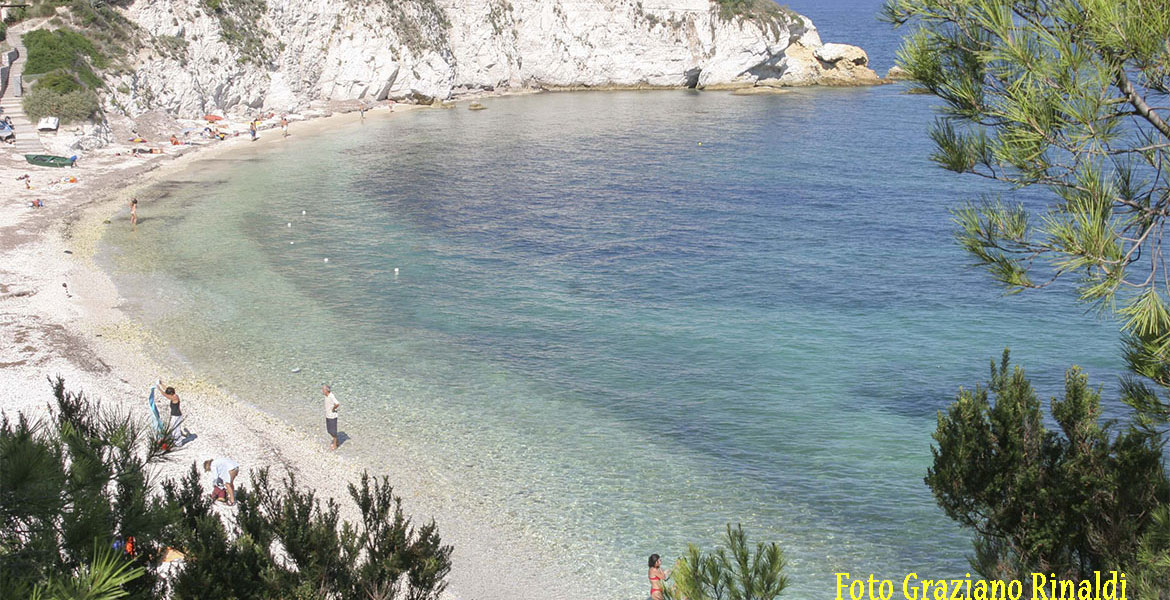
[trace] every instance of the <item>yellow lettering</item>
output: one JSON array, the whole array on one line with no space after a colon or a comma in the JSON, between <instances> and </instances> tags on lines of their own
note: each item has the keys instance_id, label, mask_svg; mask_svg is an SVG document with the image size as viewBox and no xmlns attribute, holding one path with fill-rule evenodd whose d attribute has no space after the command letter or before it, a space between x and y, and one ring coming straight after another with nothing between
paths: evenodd
<instances>
[{"instance_id":1,"label":"yellow lettering","mask_svg":"<svg viewBox=\"0 0 1170 600\"><path fill-rule=\"evenodd\" d=\"M1022 594L1022 583L1018 580L1011 580L1007 586L1008 598L1011 600L1019 600Z\"/></svg>"},{"instance_id":2,"label":"yellow lettering","mask_svg":"<svg viewBox=\"0 0 1170 600\"><path fill-rule=\"evenodd\" d=\"M945 579L936 581L933 595L935 600L948 600L947 587L947 581Z\"/></svg>"},{"instance_id":3,"label":"yellow lettering","mask_svg":"<svg viewBox=\"0 0 1170 600\"><path fill-rule=\"evenodd\" d=\"M1080 581L1079 588L1077 595L1077 600L1093 600L1093 592L1092 583L1088 579Z\"/></svg>"},{"instance_id":4,"label":"yellow lettering","mask_svg":"<svg viewBox=\"0 0 1170 600\"><path fill-rule=\"evenodd\" d=\"M1119 600L1127 600L1126 595L1126 583L1125 574L1121 572L1120 577L1120 596Z\"/></svg>"},{"instance_id":5,"label":"yellow lettering","mask_svg":"<svg viewBox=\"0 0 1170 600\"><path fill-rule=\"evenodd\" d=\"M962 586L963 580L958 579L954 579L950 581L952 586L950 597L950 600L963 600L962 591Z\"/></svg>"},{"instance_id":6,"label":"yellow lettering","mask_svg":"<svg viewBox=\"0 0 1170 600\"><path fill-rule=\"evenodd\" d=\"M889 600L892 598L893 590L893 583L889 580L882 580L879 585L878 592L880 600Z\"/></svg>"},{"instance_id":7,"label":"yellow lettering","mask_svg":"<svg viewBox=\"0 0 1170 600\"><path fill-rule=\"evenodd\" d=\"M849 573L836 573L836 590L837 588L836 600L843 600L842 593L842 589L848 587L848 585L841 582L843 577L847 582L850 576Z\"/></svg>"},{"instance_id":8,"label":"yellow lettering","mask_svg":"<svg viewBox=\"0 0 1170 600\"><path fill-rule=\"evenodd\" d=\"M1117 595L1118 581L1116 572L1111 572L1111 576L1107 579L1104 582L1100 589L1099 594L1101 600L1118 600Z\"/></svg>"},{"instance_id":9,"label":"yellow lettering","mask_svg":"<svg viewBox=\"0 0 1170 600\"><path fill-rule=\"evenodd\" d=\"M1042 573L1032 573L1032 583L1033 593L1032 600L1046 600L1048 597L1045 587L1048 578Z\"/></svg>"},{"instance_id":10,"label":"yellow lettering","mask_svg":"<svg viewBox=\"0 0 1170 600\"><path fill-rule=\"evenodd\" d=\"M1060 583L1060 598L1064 600L1073 600L1076 594L1075 589L1075 582L1068 580L1062 580Z\"/></svg>"},{"instance_id":11,"label":"yellow lettering","mask_svg":"<svg viewBox=\"0 0 1170 600\"><path fill-rule=\"evenodd\" d=\"M972 595L973 600L989 600L988 595L988 586L986 581L981 580L975 583L975 588L973 596Z\"/></svg>"},{"instance_id":12,"label":"yellow lettering","mask_svg":"<svg viewBox=\"0 0 1170 600\"><path fill-rule=\"evenodd\" d=\"M991 583L991 600L1004 600L1007 598L1007 594L1005 586L1005 582L997 580Z\"/></svg>"},{"instance_id":13,"label":"yellow lettering","mask_svg":"<svg viewBox=\"0 0 1170 600\"><path fill-rule=\"evenodd\" d=\"M908 600L918 600L916 585L912 587L910 583L912 579L917 581L917 577L916 573L909 573L905 578L903 584L903 591L904 597Z\"/></svg>"}]
</instances>

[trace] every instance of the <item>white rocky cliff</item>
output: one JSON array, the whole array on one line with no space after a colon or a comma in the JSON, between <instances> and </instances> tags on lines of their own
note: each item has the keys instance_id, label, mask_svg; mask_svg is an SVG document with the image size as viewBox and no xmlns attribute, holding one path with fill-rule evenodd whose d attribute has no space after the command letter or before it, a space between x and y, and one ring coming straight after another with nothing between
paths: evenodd
<instances>
[{"instance_id":1,"label":"white rocky cliff","mask_svg":"<svg viewBox=\"0 0 1170 600\"><path fill-rule=\"evenodd\" d=\"M852 85L878 83L862 49L838 44L822 44L812 21L759 0L753 15L723 13L717 0L266 0L136 0L123 13L149 35L127 73L107 75L110 105L133 115L157 108L186 117L216 110L243 112L257 109L296 110L315 100L410 99L427 102L477 90L582 87L727 87L759 85Z\"/></svg>"}]
</instances>

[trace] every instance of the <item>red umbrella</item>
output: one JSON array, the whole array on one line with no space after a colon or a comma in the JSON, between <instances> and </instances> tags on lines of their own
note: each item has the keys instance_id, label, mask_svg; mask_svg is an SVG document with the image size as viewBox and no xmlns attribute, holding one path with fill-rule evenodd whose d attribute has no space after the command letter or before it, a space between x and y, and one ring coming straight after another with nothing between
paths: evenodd
<instances>
[{"instance_id":1,"label":"red umbrella","mask_svg":"<svg viewBox=\"0 0 1170 600\"><path fill-rule=\"evenodd\" d=\"M208 121L213 122L218 121L223 119L223 117L216 115L212 114L204 115L204 119Z\"/></svg>"}]
</instances>

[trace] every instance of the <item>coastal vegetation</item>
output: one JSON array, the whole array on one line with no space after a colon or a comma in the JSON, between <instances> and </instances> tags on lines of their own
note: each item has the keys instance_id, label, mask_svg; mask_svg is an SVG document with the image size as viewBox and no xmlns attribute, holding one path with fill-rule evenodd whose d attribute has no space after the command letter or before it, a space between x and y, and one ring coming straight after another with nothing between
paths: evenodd
<instances>
[{"instance_id":1,"label":"coastal vegetation","mask_svg":"<svg viewBox=\"0 0 1170 600\"><path fill-rule=\"evenodd\" d=\"M267 8L265 0L203 0L203 5L210 15L214 16L219 22L221 39L240 54L239 61L260 64L268 63L273 57L267 43L269 35L267 29L260 21Z\"/></svg>"},{"instance_id":2,"label":"coastal vegetation","mask_svg":"<svg viewBox=\"0 0 1170 600\"><path fill-rule=\"evenodd\" d=\"M1041 404L1022 368L1011 364L1006 350L998 367L993 360L988 385L962 390L947 412L939 415L932 463L925 480L945 514L976 533L973 565L983 576L995 580L1027 580L1030 572L1054 573L1057 579L1077 581L1093 578L1093 572L1121 569L1134 576L1143 570L1134 560L1140 547L1150 548L1155 541L1147 531L1150 517L1161 509L1170 490L1158 437L1138 426L1117 427L1115 423L1101 422L1100 391L1090 388L1087 376L1076 367L1067 371L1063 398L1052 400L1049 407L1058 431L1045 427Z\"/></svg>"},{"instance_id":3,"label":"coastal vegetation","mask_svg":"<svg viewBox=\"0 0 1170 600\"><path fill-rule=\"evenodd\" d=\"M1133 411L1127 427L1098 426L1099 400L1075 369L1068 374L1065 399L1051 404L1064 437L1042 430L1038 407L1021 373L1007 374L1007 356L987 387L998 401L989 406L983 390L963 393L939 423L935 464L926 479L946 513L976 532L976 565L985 577L1000 578L1021 570L1058 568L1080 577L1097 565L1126 568L1143 598L1170 598L1170 502L1161 455L1170 418L1170 280L1162 245L1170 200L1170 128L1165 100L1170 92L1170 14L1163 3L1134 0L1055 2L991 0L886 0L884 18L895 25L916 24L899 53L899 64L911 75L912 88L943 100L943 111L931 133L937 149L931 158L945 169L1004 183L1008 189L1046 189L1049 203L1011 202L999 196L972 199L954 213L960 245L1010 293L1049 287L1059 281L1072 280L1078 300L1121 319L1128 375L1120 382L1119 397ZM1015 437L1015 445L996 446L998 430ZM986 495L989 486L1008 497L996 499ZM967 468L957 465L958 456L974 463Z\"/></svg>"},{"instance_id":4,"label":"coastal vegetation","mask_svg":"<svg viewBox=\"0 0 1170 600\"><path fill-rule=\"evenodd\" d=\"M783 553L776 543L757 543L754 552L749 546L746 535L740 524L734 528L727 524L723 547L704 553L698 546L691 544L685 554L678 559L672 572L673 584L665 586L663 591L665 600L773 600L781 595L789 582L783 571L786 564Z\"/></svg>"},{"instance_id":5,"label":"coastal vegetation","mask_svg":"<svg viewBox=\"0 0 1170 600\"><path fill-rule=\"evenodd\" d=\"M50 30L38 29L25 34L23 40L28 52L28 56L24 72L32 82L31 88L22 101L25 112L34 119L50 116L58 117L64 122L78 121L92 118L101 108L96 92L104 84L93 69L108 66L108 60L85 35L66 29Z\"/></svg>"},{"instance_id":6,"label":"coastal vegetation","mask_svg":"<svg viewBox=\"0 0 1170 600\"><path fill-rule=\"evenodd\" d=\"M408 2L402 2L391 0L373 0L383 4L389 13L391 27L401 44L414 52L420 53L430 50L438 50L446 45L451 23L444 9L434 0L412 0ZM502 18L513 10L509 1L500 3L495 3L490 7L489 18L497 35L503 29Z\"/></svg>"},{"instance_id":7,"label":"coastal vegetation","mask_svg":"<svg viewBox=\"0 0 1170 600\"><path fill-rule=\"evenodd\" d=\"M196 467L180 480L159 481L155 468L163 461L177 459L176 451L130 415L106 410L81 394L66 391L62 379L53 381L55 408L44 422L30 422L22 413L14 423L5 416L0 424L0 597L9 598L264 598L313 599L339 597L434 599L445 589L452 547L443 545L434 522L416 526L404 515L401 501L387 481L366 476L348 489L362 519L355 524L339 519L339 505L333 500L323 503L290 478L271 486L266 468L251 473L252 488L238 488L235 524L226 527L203 490ZM163 576L161 559L171 547L185 554L185 564L171 579Z\"/></svg>"},{"instance_id":8,"label":"coastal vegetation","mask_svg":"<svg viewBox=\"0 0 1170 600\"><path fill-rule=\"evenodd\" d=\"M28 19L52 17L49 22L57 29L36 29L23 35L23 41L28 53L24 73L31 86L22 101L25 112L34 120L49 116L58 117L65 123L90 119L100 112L101 104L98 94L104 87L100 71L117 67L137 42L138 30L109 3L95 3L82 0L41 0L29 2L27 7L12 9L7 20L14 23Z\"/></svg>"},{"instance_id":9,"label":"coastal vegetation","mask_svg":"<svg viewBox=\"0 0 1170 600\"><path fill-rule=\"evenodd\" d=\"M728 21L735 19L756 21L766 26L774 32L778 31L777 27L786 26L788 22L803 21L799 14L785 6L779 4L773 0L712 0L715 4L722 19Z\"/></svg>"}]
</instances>

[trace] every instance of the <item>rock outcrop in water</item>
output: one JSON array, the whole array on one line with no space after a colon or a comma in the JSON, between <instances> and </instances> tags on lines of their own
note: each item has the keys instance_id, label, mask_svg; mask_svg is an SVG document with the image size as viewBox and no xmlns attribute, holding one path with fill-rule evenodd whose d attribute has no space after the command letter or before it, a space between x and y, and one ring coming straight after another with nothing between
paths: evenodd
<instances>
[{"instance_id":1,"label":"rock outcrop in water","mask_svg":"<svg viewBox=\"0 0 1170 600\"><path fill-rule=\"evenodd\" d=\"M754 7L735 15L725 0L158 0L138 1L125 8L126 17L153 35L126 72L109 76L110 104L132 114L159 108L180 116L195 116L215 110L297 110L314 101L403 99L430 103L473 91L533 88L669 87L723 87L869 84L878 82L859 47L822 43L812 21L764 0L735 4Z\"/></svg>"}]
</instances>

